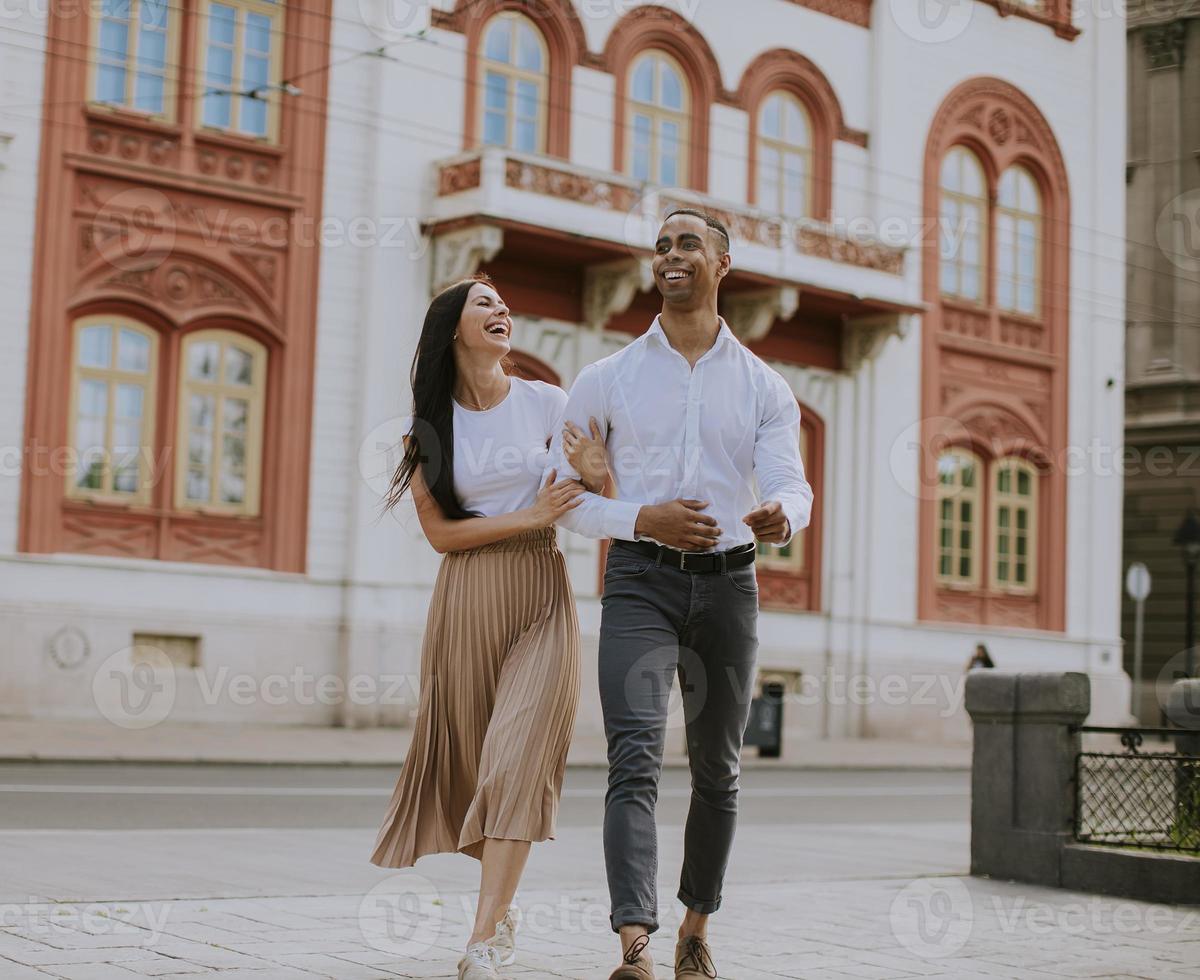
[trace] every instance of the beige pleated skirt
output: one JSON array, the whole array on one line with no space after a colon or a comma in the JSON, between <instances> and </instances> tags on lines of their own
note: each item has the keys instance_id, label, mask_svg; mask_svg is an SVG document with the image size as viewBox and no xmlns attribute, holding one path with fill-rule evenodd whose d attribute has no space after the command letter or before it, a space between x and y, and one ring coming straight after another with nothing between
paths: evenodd
<instances>
[{"instance_id":1,"label":"beige pleated skirt","mask_svg":"<svg viewBox=\"0 0 1200 980\"><path fill-rule=\"evenodd\" d=\"M424 854L457 851L480 859L486 837L534 842L553 839L567 753L580 695L579 630L574 598L553 528L545 528L469 551L448 553L442 561L431 600L422 648L419 705L411 746L377 838L371 862L387 868L410 867Z\"/></svg>"}]
</instances>

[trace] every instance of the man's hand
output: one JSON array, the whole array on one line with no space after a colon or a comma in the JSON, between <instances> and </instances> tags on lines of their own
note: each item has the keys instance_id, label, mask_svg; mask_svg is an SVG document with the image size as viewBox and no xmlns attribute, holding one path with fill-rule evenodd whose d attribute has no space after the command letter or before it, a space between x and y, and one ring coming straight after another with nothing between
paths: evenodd
<instances>
[{"instance_id":1,"label":"man's hand","mask_svg":"<svg viewBox=\"0 0 1200 980\"><path fill-rule=\"evenodd\" d=\"M701 513L710 503L691 499L678 499L661 504L644 506L640 509L635 526L635 534L650 537L664 545L682 551L708 551L716 545L722 533L714 517Z\"/></svg>"},{"instance_id":2,"label":"man's hand","mask_svg":"<svg viewBox=\"0 0 1200 980\"><path fill-rule=\"evenodd\" d=\"M769 544L781 544L790 538L790 528L788 520L779 501L766 501L744 517L742 521L750 527L758 541Z\"/></svg>"}]
</instances>

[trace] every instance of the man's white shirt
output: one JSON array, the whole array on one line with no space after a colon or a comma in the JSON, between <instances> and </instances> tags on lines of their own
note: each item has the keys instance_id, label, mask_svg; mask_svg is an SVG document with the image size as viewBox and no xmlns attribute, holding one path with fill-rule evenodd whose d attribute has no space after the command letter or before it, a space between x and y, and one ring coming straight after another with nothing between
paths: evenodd
<instances>
[{"instance_id":1,"label":"man's white shirt","mask_svg":"<svg viewBox=\"0 0 1200 980\"><path fill-rule=\"evenodd\" d=\"M723 550L754 541L753 531L741 520L763 501L778 500L789 523L789 538L809 523L813 495L800 456L800 412L786 381L737 340L722 318L715 344L691 367L685 357L672 347L657 316L649 330L619 351L582 369L571 389L564 417L588 433L590 418L595 417L605 438L610 468L615 478L615 500L585 492L581 504L560 518L561 525L588 537L635 540L635 522L641 507L685 497L709 502L703 513L713 516L723 532L716 549ZM556 467L559 480L580 478L564 457L561 430L554 435L547 471Z\"/></svg>"}]
</instances>

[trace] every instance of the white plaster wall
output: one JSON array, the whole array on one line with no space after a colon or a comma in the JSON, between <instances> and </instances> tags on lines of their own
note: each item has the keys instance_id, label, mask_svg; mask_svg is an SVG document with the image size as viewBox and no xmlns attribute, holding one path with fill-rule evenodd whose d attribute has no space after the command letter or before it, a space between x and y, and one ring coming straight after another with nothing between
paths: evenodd
<instances>
[{"instance_id":1,"label":"white plaster wall","mask_svg":"<svg viewBox=\"0 0 1200 980\"><path fill-rule=\"evenodd\" d=\"M24 462L23 457L27 363L43 81L46 16L42 5L27 4L5 7L0 25L0 212L3 216L4 240L0 247L0 294L5 298L0 307L0 555L11 554L17 547L20 477Z\"/></svg>"}]
</instances>

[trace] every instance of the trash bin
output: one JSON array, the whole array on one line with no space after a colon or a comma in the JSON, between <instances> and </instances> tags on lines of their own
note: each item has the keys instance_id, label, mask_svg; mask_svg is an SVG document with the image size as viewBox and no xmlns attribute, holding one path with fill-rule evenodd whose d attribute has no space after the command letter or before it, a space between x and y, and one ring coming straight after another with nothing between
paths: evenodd
<instances>
[{"instance_id":1,"label":"trash bin","mask_svg":"<svg viewBox=\"0 0 1200 980\"><path fill-rule=\"evenodd\" d=\"M760 758L780 758L782 749L783 709L785 686L778 682L766 682L762 686L760 695L752 700L750 714L744 737L744 745L758 747Z\"/></svg>"}]
</instances>

